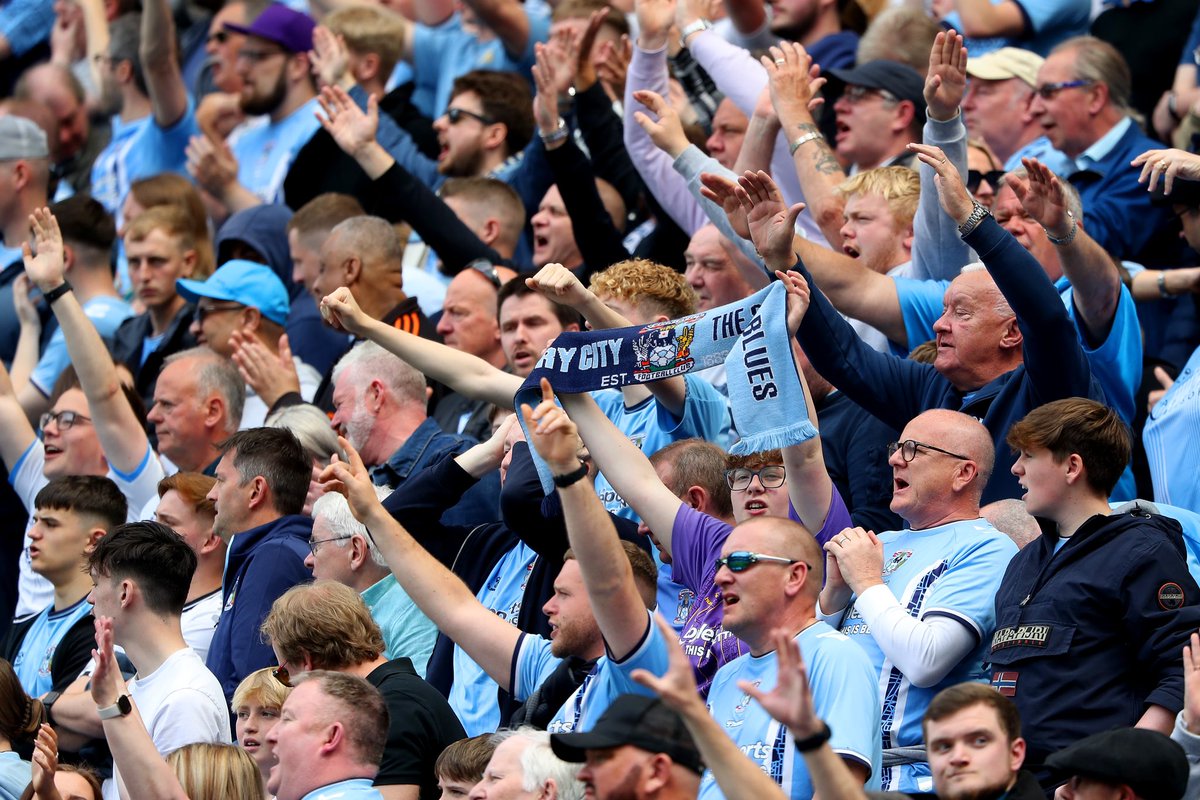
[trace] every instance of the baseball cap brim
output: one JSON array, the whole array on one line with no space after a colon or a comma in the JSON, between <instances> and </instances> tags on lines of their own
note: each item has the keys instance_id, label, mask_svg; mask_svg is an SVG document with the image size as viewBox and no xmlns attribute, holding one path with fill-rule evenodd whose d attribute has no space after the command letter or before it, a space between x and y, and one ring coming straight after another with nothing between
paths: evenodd
<instances>
[{"instance_id":1,"label":"baseball cap brim","mask_svg":"<svg viewBox=\"0 0 1200 800\"><path fill-rule=\"evenodd\" d=\"M227 291L222 291L216 286L207 281L179 278L176 282L176 292L190 303L195 303L200 297L229 302L241 302L238 298L234 297Z\"/></svg>"},{"instance_id":2,"label":"baseball cap brim","mask_svg":"<svg viewBox=\"0 0 1200 800\"><path fill-rule=\"evenodd\" d=\"M552 750L561 760L573 763L581 763L585 761L587 749L604 749L618 747L628 743L625 737L616 737L592 731L592 732L551 734L550 741Z\"/></svg>"}]
</instances>

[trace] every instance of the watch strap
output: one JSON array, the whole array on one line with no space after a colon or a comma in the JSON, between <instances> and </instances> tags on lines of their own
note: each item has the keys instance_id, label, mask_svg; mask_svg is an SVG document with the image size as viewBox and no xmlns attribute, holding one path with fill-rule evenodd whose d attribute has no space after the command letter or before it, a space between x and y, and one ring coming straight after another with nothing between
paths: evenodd
<instances>
[{"instance_id":1,"label":"watch strap","mask_svg":"<svg viewBox=\"0 0 1200 800\"><path fill-rule=\"evenodd\" d=\"M64 279L63 283L51 290L43 293L43 297L46 303L50 305L67 293L73 290L72 285Z\"/></svg>"},{"instance_id":2,"label":"watch strap","mask_svg":"<svg viewBox=\"0 0 1200 800\"><path fill-rule=\"evenodd\" d=\"M971 213L965 221L957 227L960 237L965 237L975 230L985 217L989 215L987 208L979 202L974 202L973 209Z\"/></svg>"},{"instance_id":3,"label":"watch strap","mask_svg":"<svg viewBox=\"0 0 1200 800\"><path fill-rule=\"evenodd\" d=\"M796 751L801 753L810 752L817 749L826 743L831 737L831 728L826 724L822 723L822 729L815 733L802 739L795 740L794 744Z\"/></svg>"},{"instance_id":4,"label":"watch strap","mask_svg":"<svg viewBox=\"0 0 1200 800\"><path fill-rule=\"evenodd\" d=\"M113 705L98 709L98 717L102 720L112 719L130 714L132 710L131 702L128 695L121 695Z\"/></svg>"},{"instance_id":5,"label":"watch strap","mask_svg":"<svg viewBox=\"0 0 1200 800\"><path fill-rule=\"evenodd\" d=\"M689 37L695 34L712 28L713 24L708 19L700 18L685 26L680 32L680 43L686 49Z\"/></svg>"},{"instance_id":6,"label":"watch strap","mask_svg":"<svg viewBox=\"0 0 1200 800\"><path fill-rule=\"evenodd\" d=\"M553 481L557 488L565 488L570 486L582 479L588 474L588 464L581 462L579 468L571 472L565 474L553 476Z\"/></svg>"}]
</instances>

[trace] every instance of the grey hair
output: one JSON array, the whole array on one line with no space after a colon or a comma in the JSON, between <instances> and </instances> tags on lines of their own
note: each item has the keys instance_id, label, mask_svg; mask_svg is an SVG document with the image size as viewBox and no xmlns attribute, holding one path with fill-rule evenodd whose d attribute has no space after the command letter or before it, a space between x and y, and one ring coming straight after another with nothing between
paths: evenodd
<instances>
[{"instance_id":1,"label":"grey hair","mask_svg":"<svg viewBox=\"0 0 1200 800\"><path fill-rule=\"evenodd\" d=\"M1112 44L1093 36L1077 36L1064 41L1054 48L1051 54L1073 50L1075 55L1074 70L1077 79L1103 84L1108 88L1110 102L1125 115L1134 115L1130 100L1132 91L1132 76L1125 58Z\"/></svg>"},{"instance_id":2,"label":"grey hair","mask_svg":"<svg viewBox=\"0 0 1200 800\"><path fill-rule=\"evenodd\" d=\"M494 748L510 738L521 738L529 743L520 756L522 771L522 790L529 792L536 791L548 780L554 780L558 800L584 800L584 787L577 777L582 764L563 761L555 755L550 745L550 733L526 725L514 730L504 730L492 735L491 742Z\"/></svg>"},{"instance_id":3,"label":"grey hair","mask_svg":"<svg viewBox=\"0 0 1200 800\"><path fill-rule=\"evenodd\" d=\"M1082 201L1078 191L1075 186L1065 179L1061 179L1060 183L1062 187L1066 198L1068 209L1078 222L1082 220L1084 215ZM1024 180L1028 180L1028 170L1021 166L1005 174L1010 175L1020 178Z\"/></svg>"},{"instance_id":4,"label":"grey hair","mask_svg":"<svg viewBox=\"0 0 1200 800\"><path fill-rule=\"evenodd\" d=\"M283 407L270 414L264 423L266 427L286 428L296 436L312 459L322 464L327 464L335 453L342 459L345 455L337 442L337 436L330 424L328 416L315 406L306 403Z\"/></svg>"},{"instance_id":5,"label":"grey hair","mask_svg":"<svg viewBox=\"0 0 1200 800\"><path fill-rule=\"evenodd\" d=\"M349 372L355 377L356 389L359 397L365 388L365 380L368 376L373 379L379 378L398 400L426 405L426 381L422 373L393 354L371 341L364 341L356 345L337 362L332 373L332 383L336 386L341 382L342 376Z\"/></svg>"},{"instance_id":6,"label":"grey hair","mask_svg":"<svg viewBox=\"0 0 1200 800\"><path fill-rule=\"evenodd\" d=\"M331 491L322 495L314 502L311 514L314 520L322 518L328 523L331 533L336 539L331 543L342 549L348 546L349 539L340 537L358 536L366 541L372 560L378 566L387 568L387 562L377 548L366 527L353 516L347 500L341 493ZM373 486L379 501L385 500L393 491L391 487L383 486Z\"/></svg>"},{"instance_id":7,"label":"grey hair","mask_svg":"<svg viewBox=\"0 0 1200 800\"><path fill-rule=\"evenodd\" d=\"M330 240L336 242L336 248L341 252L348 252L359 256L365 265L373 265L378 264L393 265L399 270L403 256L405 244L392 224L380 217L364 215L349 218L335 226L330 233Z\"/></svg>"},{"instance_id":8,"label":"grey hair","mask_svg":"<svg viewBox=\"0 0 1200 800\"><path fill-rule=\"evenodd\" d=\"M237 368L231 361L205 346L198 346L172 354L164 360L164 366L194 358L197 362L195 373L197 387L201 395L216 393L226 401L226 412L224 422L225 432L232 434L240 428L246 397L246 386Z\"/></svg>"},{"instance_id":9,"label":"grey hair","mask_svg":"<svg viewBox=\"0 0 1200 800\"><path fill-rule=\"evenodd\" d=\"M1014 317L1015 313L1001 291L998 286L994 287L998 299L994 307L995 311L1002 317ZM982 262L976 261L963 266L960 270L960 275L981 272L987 272L986 266Z\"/></svg>"}]
</instances>

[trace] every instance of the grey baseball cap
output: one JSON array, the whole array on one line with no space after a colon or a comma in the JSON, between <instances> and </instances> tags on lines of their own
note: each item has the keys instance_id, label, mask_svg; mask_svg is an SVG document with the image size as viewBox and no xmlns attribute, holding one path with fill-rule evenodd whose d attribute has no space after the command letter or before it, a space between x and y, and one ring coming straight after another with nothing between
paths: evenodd
<instances>
[{"instance_id":1,"label":"grey baseball cap","mask_svg":"<svg viewBox=\"0 0 1200 800\"><path fill-rule=\"evenodd\" d=\"M9 114L0 117L0 161L33 158L49 158L49 151L46 134L37 124L26 118Z\"/></svg>"}]
</instances>

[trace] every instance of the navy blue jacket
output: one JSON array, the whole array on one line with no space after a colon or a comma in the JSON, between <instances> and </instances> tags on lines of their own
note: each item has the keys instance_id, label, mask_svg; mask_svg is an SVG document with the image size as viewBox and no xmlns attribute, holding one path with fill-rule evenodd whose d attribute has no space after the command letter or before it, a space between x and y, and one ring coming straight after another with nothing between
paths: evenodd
<instances>
[{"instance_id":1,"label":"navy blue jacket","mask_svg":"<svg viewBox=\"0 0 1200 800\"><path fill-rule=\"evenodd\" d=\"M1000 499L1021 497L1021 490L1010 469L1016 458L1004 440L1010 426L1035 408L1055 400L1079 395L1104 403L1104 394L1093 375L1062 301L1040 264L988 215L965 240L976 251L1014 311L1023 337L1024 364L969 393L958 390L932 366L877 352L865 344L820 291L800 262L797 266L812 286L812 302L796 337L818 372L856 403L898 431L921 412L936 408L957 410L980 419L994 437L997 463L981 500L984 504Z\"/></svg>"},{"instance_id":2,"label":"navy blue jacket","mask_svg":"<svg viewBox=\"0 0 1200 800\"><path fill-rule=\"evenodd\" d=\"M313 518L299 515L290 515L233 536L229 547L223 585L224 606L211 642L206 664L220 682L227 701L231 701L233 693L240 681L253 671L277 664L272 648L262 638L260 628L274 601L293 586L310 581L313 576L303 564L309 553L308 544L312 531Z\"/></svg>"},{"instance_id":3,"label":"navy blue jacket","mask_svg":"<svg viewBox=\"0 0 1200 800\"><path fill-rule=\"evenodd\" d=\"M1177 713L1183 706L1182 647L1200 624L1200 588L1188 572L1181 528L1177 521L1138 509L1128 513L1092 517L1055 553L1059 538L1052 526L1011 560L996 596L997 625L985 666L994 686L1017 704L1028 746L1026 766L1037 767L1048 755L1091 734L1135 724L1150 703Z\"/></svg>"}]
</instances>

